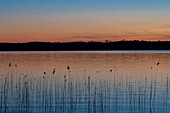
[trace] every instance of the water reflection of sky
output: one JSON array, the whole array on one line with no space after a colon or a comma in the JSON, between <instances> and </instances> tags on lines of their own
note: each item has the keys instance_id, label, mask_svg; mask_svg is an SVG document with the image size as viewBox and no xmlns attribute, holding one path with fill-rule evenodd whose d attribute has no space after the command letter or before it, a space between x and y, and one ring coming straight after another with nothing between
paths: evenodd
<instances>
[{"instance_id":1,"label":"water reflection of sky","mask_svg":"<svg viewBox=\"0 0 170 113\"><path fill-rule=\"evenodd\" d=\"M65 112L61 109L66 109L66 112L71 110L72 105L76 104L75 112L88 112L88 110L92 111L96 109L98 113L103 112L121 112L168 112L169 100L169 94L170 54L169 52L124 52L81 52L75 51L77 52L0 52L0 74L3 76L0 76L0 85L4 86L5 77L9 77L9 94L7 97L8 101L7 102L9 106L11 105L15 107L24 102L17 100L16 102L15 98L19 99L18 95L15 95L20 93L24 96L21 98L26 98L24 91L27 87L30 95L29 100L29 110L40 111L53 111L57 108L59 112ZM56 99L57 96L57 106L54 107L49 106L50 109L44 109L43 99L50 100ZM22 92L18 93L18 89L14 87L19 83L22 84ZM3 99L5 94L5 93L0 95ZM2 92L5 87L0 87ZM52 74L54 67L56 72ZM8 67L11 61L12 66ZM1 103L5 104L5 99ZM50 102L54 105L54 100ZM69 65L70 70L66 69ZM18 67L14 67L16 63ZM30 85L25 84L26 81ZM74 103L70 103L72 99ZM13 111L9 107L9 111ZM160 65L157 65L158 61ZM21 77L21 83L19 82ZM42 95L46 94L46 96Z\"/></svg>"},{"instance_id":2,"label":"water reflection of sky","mask_svg":"<svg viewBox=\"0 0 170 113\"><path fill-rule=\"evenodd\" d=\"M1 52L0 54L0 58L1 64L0 62L1 69L0 67L1 72L7 71L9 62L13 64L17 64L18 66L18 71L21 71L27 73L41 74L42 72L46 71L50 73L54 68L56 68L56 72L61 73L65 73L66 71L66 67L68 64L71 68L72 73L83 73L84 69L89 74L93 74L97 72L95 71L100 71L100 75L105 75L105 76L109 74L109 70L115 70L119 72L119 74L126 75L124 74L135 75L137 76L143 74L150 75L151 72L155 72L158 67L158 73L162 74L160 75L165 75L169 73L170 63L170 53L167 52L169 51L159 53L159 51L151 53L149 52L130 52L110 52L112 51L106 52L98 52L100 51L92 52L81 52L75 51L77 52ZM157 62L160 62L160 66L156 66Z\"/></svg>"}]
</instances>

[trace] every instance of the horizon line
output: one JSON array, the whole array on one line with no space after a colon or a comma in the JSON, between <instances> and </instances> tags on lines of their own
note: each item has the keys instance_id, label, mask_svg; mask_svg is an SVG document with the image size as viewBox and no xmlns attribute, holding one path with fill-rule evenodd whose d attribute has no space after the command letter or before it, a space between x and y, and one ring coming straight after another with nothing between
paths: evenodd
<instances>
[{"instance_id":1,"label":"horizon line","mask_svg":"<svg viewBox=\"0 0 170 113\"><path fill-rule=\"evenodd\" d=\"M21 44L24 43L22 44L27 43L77 43L75 42L80 43L81 42L86 43L93 42L100 43L98 42L103 43L107 43L120 42L124 42L122 41L127 42L136 42L134 41L143 42L170 42L169 40L165 41L166 40L159 40L155 41L151 40L129 40L121 39L123 40L115 41L106 40L104 41L92 41L94 40L90 41L81 41L83 40L79 41L71 41L63 42L57 41L59 42L55 41L57 42L45 41L34 41L20 42L0 42L1 44L5 43L14 44Z\"/></svg>"}]
</instances>

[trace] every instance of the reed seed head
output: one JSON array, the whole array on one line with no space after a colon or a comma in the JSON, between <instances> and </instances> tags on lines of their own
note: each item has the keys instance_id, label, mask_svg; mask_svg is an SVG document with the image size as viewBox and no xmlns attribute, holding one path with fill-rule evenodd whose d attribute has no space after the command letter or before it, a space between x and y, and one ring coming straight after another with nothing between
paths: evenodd
<instances>
[{"instance_id":1,"label":"reed seed head","mask_svg":"<svg viewBox=\"0 0 170 113\"><path fill-rule=\"evenodd\" d=\"M53 74L55 74L56 70L55 72L55 68L54 67L52 75Z\"/></svg>"},{"instance_id":2,"label":"reed seed head","mask_svg":"<svg viewBox=\"0 0 170 113\"><path fill-rule=\"evenodd\" d=\"M9 67L13 66L11 65L13 64L9 63Z\"/></svg>"},{"instance_id":3,"label":"reed seed head","mask_svg":"<svg viewBox=\"0 0 170 113\"><path fill-rule=\"evenodd\" d=\"M70 66L67 66L67 70L70 70Z\"/></svg>"}]
</instances>

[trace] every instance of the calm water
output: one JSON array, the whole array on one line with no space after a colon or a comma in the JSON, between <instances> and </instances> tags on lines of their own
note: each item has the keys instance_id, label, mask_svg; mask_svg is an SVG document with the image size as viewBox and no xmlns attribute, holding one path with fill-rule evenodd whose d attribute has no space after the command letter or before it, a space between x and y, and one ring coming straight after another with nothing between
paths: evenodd
<instances>
[{"instance_id":1,"label":"calm water","mask_svg":"<svg viewBox=\"0 0 170 113\"><path fill-rule=\"evenodd\" d=\"M78 51L74 52L0 52L0 112L38 112L77 113L81 112L88 113L106 113L104 112L127 113L133 112L152 113L163 112L168 113L170 110L169 106L170 106L169 90L170 74L170 51L109 51L81 52Z\"/></svg>"}]
</instances>

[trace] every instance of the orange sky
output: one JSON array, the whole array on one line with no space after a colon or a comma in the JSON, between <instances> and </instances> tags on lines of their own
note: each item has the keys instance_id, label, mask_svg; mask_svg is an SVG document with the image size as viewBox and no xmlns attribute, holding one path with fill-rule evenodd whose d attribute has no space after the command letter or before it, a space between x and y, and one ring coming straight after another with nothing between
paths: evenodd
<instances>
[{"instance_id":1,"label":"orange sky","mask_svg":"<svg viewBox=\"0 0 170 113\"><path fill-rule=\"evenodd\" d=\"M123 13L102 12L97 13L66 13L58 15L54 13L55 14L32 14L26 15L22 14L12 15L5 15L1 16L0 25L0 42L18 42L41 41L59 42L72 41L103 41L105 40L116 41L124 39L129 40L170 40L170 26L169 22L170 18L168 15L165 19L165 14L161 14L164 16L160 16L161 12L158 14L154 12L151 16L149 12L131 13L121 12Z\"/></svg>"}]
</instances>

